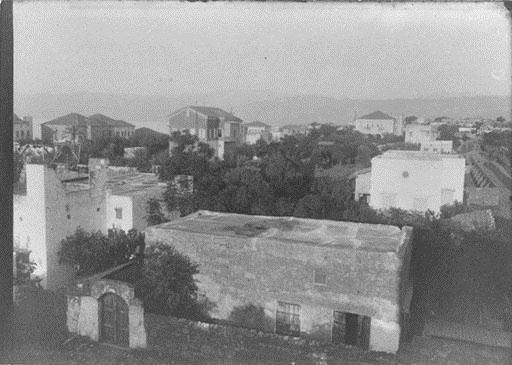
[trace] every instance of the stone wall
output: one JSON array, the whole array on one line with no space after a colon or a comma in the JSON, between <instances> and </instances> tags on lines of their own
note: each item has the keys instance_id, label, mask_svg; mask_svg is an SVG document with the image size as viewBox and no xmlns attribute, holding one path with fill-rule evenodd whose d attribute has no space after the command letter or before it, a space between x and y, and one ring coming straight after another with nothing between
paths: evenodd
<instances>
[{"instance_id":1,"label":"stone wall","mask_svg":"<svg viewBox=\"0 0 512 365\"><path fill-rule=\"evenodd\" d=\"M239 352L255 350L274 352L275 349L291 352L314 351L315 347L322 346L317 340L311 339L291 337L238 327L229 326L227 325L198 322L161 315L146 314L146 326L148 333L148 347L156 352L167 353L171 350L172 352L197 354L209 359L217 357L232 358ZM353 348L355 352L362 350Z\"/></svg>"},{"instance_id":2,"label":"stone wall","mask_svg":"<svg viewBox=\"0 0 512 365\"><path fill-rule=\"evenodd\" d=\"M371 317L370 349L393 352L397 350L400 331L400 284L401 258L396 252L380 252L350 248L346 249L282 242L262 237L241 237L215 236L190 232L157 230L150 227L146 232L146 245L159 241L172 245L180 252L199 264L199 273L196 277L199 289L215 306L210 313L214 318L227 319L235 308L251 304L263 308L271 323L275 323L277 300L300 305L300 320L301 334L327 342L331 341L333 311L347 312ZM314 281L315 269L327 273L326 283L317 285Z\"/></svg>"},{"instance_id":3,"label":"stone wall","mask_svg":"<svg viewBox=\"0 0 512 365\"><path fill-rule=\"evenodd\" d=\"M125 301L128 307L129 348L146 348L147 338L145 326L143 305L141 301L134 297L134 291L133 287L123 282L115 280L98 280L92 284L90 288L83 291L77 288L67 294L67 327L69 332L90 338L95 341L101 340L100 329L101 325L100 320L100 315L101 299L104 294L109 293L116 294Z\"/></svg>"}]
</instances>

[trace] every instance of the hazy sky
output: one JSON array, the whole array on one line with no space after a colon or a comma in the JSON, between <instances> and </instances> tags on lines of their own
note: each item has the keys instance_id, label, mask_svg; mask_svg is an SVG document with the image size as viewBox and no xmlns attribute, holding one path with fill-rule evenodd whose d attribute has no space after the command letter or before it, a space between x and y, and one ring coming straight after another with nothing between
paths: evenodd
<instances>
[{"instance_id":1,"label":"hazy sky","mask_svg":"<svg viewBox=\"0 0 512 365\"><path fill-rule=\"evenodd\" d=\"M44 2L36 3L18 2L14 4L15 68L15 93L68 93L84 91L96 92L175 95L186 93L205 93L226 90L275 90L293 94L302 93L355 98L382 98L490 94L510 94L511 50L509 17L502 5L427 3L408 4L314 3L278 3L98 2Z\"/></svg>"}]
</instances>

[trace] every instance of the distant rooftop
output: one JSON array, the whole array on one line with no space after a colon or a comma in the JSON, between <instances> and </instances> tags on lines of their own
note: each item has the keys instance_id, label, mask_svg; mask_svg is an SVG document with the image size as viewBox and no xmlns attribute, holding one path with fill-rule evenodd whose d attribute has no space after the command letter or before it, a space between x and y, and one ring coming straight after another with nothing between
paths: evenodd
<instances>
[{"instance_id":1,"label":"distant rooftop","mask_svg":"<svg viewBox=\"0 0 512 365\"><path fill-rule=\"evenodd\" d=\"M423 160L440 161L444 159L465 159L457 154L441 154L429 152L422 151L400 150L389 150L373 158L384 159L419 160Z\"/></svg>"},{"instance_id":2,"label":"distant rooftop","mask_svg":"<svg viewBox=\"0 0 512 365\"><path fill-rule=\"evenodd\" d=\"M118 127L134 127L134 125L129 123L122 120L116 120L102 114L97 113L88 117L91 119L101 121L106 123L111 126Z\"/></svg>"},{"instance_id":3,"label":"distant rooftop","mask_svg":"<svg viewBox=\"0 0 512 365\"><path fill-rule=\"evenodd\" d=\"M360 117L356 119L366 119L385 120L391 120L396 119L389 115L380 111L376 111L376 112L371 113Z\"/></svg>"},{"instance_id":4,"label":"distant rooftop","mask_svg":"<svg viewBox=\"0 0 512 365\"><path fill-rule=\"evenodd\" d=\"M408 242L412 229L406 226L401 230L397 226L310 219L287 217L256 216L206 211L200 211L190 215L171 222L146 228L150 231L179 231L217 236L239 237L241 239L262 238L275 240L292 244L305 244L343 249L348 248L379 252L399 252L404 242Z\"/></svg>"},{"instance_id":5,"label":"distant rooftop","mask_svg":"<svg viewBox=\"0 0 512 365\"><path fill-rule=\"evenodd\" d=\"M108 180L107 184L108 188L112 189L112 195L130 195L143 194L148 191L153 190L164 190L167 185L159 181L158 176L152 173L142 173L138 172L134 173L129 172L116 176L111 176Z\"/></svg>"},{"instance_id":6,"label":"distant rooftop","mask_svg":"<svg viewBox=\"0 0 512 365\"><path fill-rule=\"evenodd\" d=\"M119 120L115 120L111 118L101 114L95 114L89 117L76 113L72 113L65 115L46 122L41 124L46 125L77 125L84 126L88 125L101 126L133 126L132 124Z\"/></svg>"},{"instance_id":7,"label":"distant rooftop","mask_svg":"<svg viewBox=\"0 0 512 365\"><path fill-rule=\"evenodd\" d=\"M244 126L249 127L259 127L270 128L271 126L267 124L260 121L252 121L254 122L244 123Z\"/></svg>"},{"instance_id":8,"label":"distant rooftop","mask_svg":"<svg viewBox=\"0 0 512 365\"><path fill-rule=\"evenodd\" d=\"M233 121L242 122L242 119L239 118L230 113L227 112L222 109L214 107L198 106L189 106L189 108L194 110L209 117L220 118L222 118L228 121Z\"/></svg>"}]
</instances>

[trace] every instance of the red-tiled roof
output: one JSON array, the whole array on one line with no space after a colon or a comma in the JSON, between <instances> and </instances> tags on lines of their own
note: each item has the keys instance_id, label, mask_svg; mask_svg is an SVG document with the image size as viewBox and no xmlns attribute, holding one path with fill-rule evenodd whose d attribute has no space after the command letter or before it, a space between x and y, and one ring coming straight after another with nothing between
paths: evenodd
<instances>
[{"instance_id":1,"label":"red-tiled roof","mask_svg":"<svg viewBox=\"0 0 512 365\"><path fill-rule=\"evenodd\" d=\"M252 121L254 122L245 123L244 126L249 127L259 127L270 128L270 125L267 124L260 121Z\"/></svg>"},{"instance_id":2,"label":"red-tiled roof","mask_svg":"<svg viewBox=\"0 0 512 365\"><path fill-rule=\"evenodd\" d=\"M360 117L357 119L366 119L385 120L389 120L396 119L389 115L380 111L377 111Z\"/></svg>"},{"instance_id":3,"label":"red-tiled roof","mask_svg":"<svg viewBox=\"0 0 512 365\"><path fill-rule=\"evenodd\" d=\"M89 116L90 119L101 121L106 123L111 126L120 127L133 127L135 126L127 122L120 120L115 120L100 113Z\"/></svg>"},{"instance_id":4,"label":"red-tiled roof","mask_svg":"<svg viewBox=\"0 0 512 365\"><path fill-rule=\"evenodd\" d=\"M188 107L198 112L208 116L208 117L223 118L228 121L233 121L242 122L242 120L231 113L229 113L219 108L214 107L196 106L190 106Z\"/></svg>"}]
</instances>

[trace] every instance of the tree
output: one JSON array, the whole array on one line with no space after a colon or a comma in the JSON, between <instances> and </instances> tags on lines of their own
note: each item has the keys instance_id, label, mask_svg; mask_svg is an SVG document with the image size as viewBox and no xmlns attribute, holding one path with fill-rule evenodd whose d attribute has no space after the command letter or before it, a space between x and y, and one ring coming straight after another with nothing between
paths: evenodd
<instances>
[{"instance_id":1,"label":"tree","mask_svg":"<svg viewBox=\"0 0 512 365\"><path fill-rule=\"evenodd\" d=\"M147 149L144 149L140 150L135 150L132 158L126 160L128 166L137 168L138 171L142 172L146 172L146 173L151 171L151 164L149 156Z\"/></svg>"},{"instance_id":2,"label":"tree","mask_svg":"<svg viewBox=\"0 0 512 365\"><path fill-rule=\"evenodd\" d=\"M156 225L164 223L168 221L165 217L161 210L160 202L156 199L150 199L147 203L147 205L146 210L147 214L146 218L148 226Z\"/></svg>"},{"instance_id":3,"label":"tree","mask_svg":"<svg viewBox=\"0 0 512 365\"><path fill-rule=\"evenodd\" d=\"M193 276L198 273L198 266L191 262L189 258L179 253L171 246L161 243L157 243L146 248L144 256L144 264L141 278L136 284L135 291L137 297L142 299L146 311L157 314L168 315L196 320L204 320L208 318L207 311L210 303L199 303L197 292L198 288Z\"/></svg>"},{"instance_id":4,"label":"tree","mask_svg":"<svg viewBox=\"0 0 512 365\"><path fill-rule=\"evenodd\" d=\"M144 244L144 235L135 230L131 230L126 233L124 231L110 230L106 236L100 232L87 232L79 227L75 233L62 240L61 247L58 253L59 257L59 263L71 265L74 269L76 275L80 277L95 274L124 263L128 262L133 256L142 251Z\"/></svg>"},{"instance_id":5,"label":"tree","mask_svg":"<svg viewBox=\"0 0 512 365\"><path fill-rule=\"evenodd\" d=\"M406 116L404 120L406 124L409 124L415 122L418 118L416 116L412 115L413 116Z\"/></svg>"},{"instance_id":6,"label":"tree","mask_svg":"<svg viewBox=\"0 0 512 365\"><path fill-rule=\"evenodd\" d=\"M500 123L501 123L505 122L505 118L501 116L500 116L496 118L496 121Z\"/></svg>"}]
</instances>

